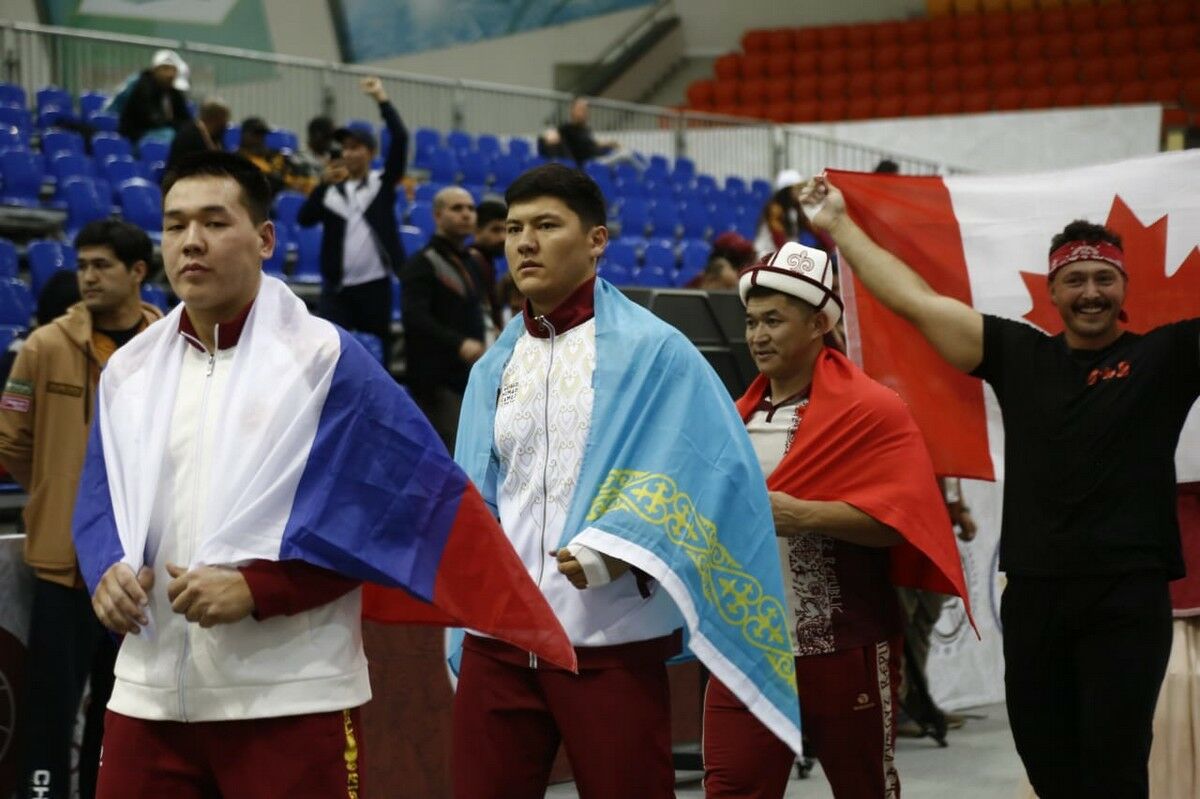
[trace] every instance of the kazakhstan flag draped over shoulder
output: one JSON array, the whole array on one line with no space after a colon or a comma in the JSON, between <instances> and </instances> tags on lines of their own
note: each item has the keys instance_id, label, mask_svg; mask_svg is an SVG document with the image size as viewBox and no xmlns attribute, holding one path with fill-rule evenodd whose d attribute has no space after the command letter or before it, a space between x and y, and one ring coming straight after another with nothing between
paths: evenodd
<instances>
[{"instance_id":1,"label":"kazakhstan flag draped over shoulder","mask_svg":"<svg viewBox=\"0 0 1200 799\"><path fill-rule=\"evenodd\" d=\"M677 330L626 298L606 281L595 280L596 365L592 422L578 483L559 547L578 542L626 561L655 578L669 594L687 624L691 651L770 729L798 753L801 748L793 653L773 523L763 475L742 423L722 383L698 351ZM495 513L502 466L492 451L496 400L503 371L524 328L516 319L474 369L465 399L455 455Z\"/></svg>"}]
</instances>

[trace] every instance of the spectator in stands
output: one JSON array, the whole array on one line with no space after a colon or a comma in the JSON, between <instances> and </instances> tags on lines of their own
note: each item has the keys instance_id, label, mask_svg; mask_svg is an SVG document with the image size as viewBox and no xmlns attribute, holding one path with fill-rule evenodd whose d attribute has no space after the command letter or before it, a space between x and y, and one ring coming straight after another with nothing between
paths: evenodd
<instances>
[{"instance_id":1,"label":"spectator in stands","mask_svg":"<svg viewBox=\"0 0 1200 799\"><path fill-rule=\"evenodd\" d=\"M566 153L581 166L588 161L595 159L606 161L621 160L621 156L630 157L620 150L619 142L612 140L596 140L589 123L590 104L586 97L575 97L570 105L568 121L558 126L557 131Z\"/></svg>"},{"instance_id":2,"label":"spectator in stands","mask_svg":"<svg viewBox=\"0 0 1200 799\"><path fill-rule=\"evenodd\" d=\"M894 763L893 691L898 675L901 623L893 580L950 587L965 595L961 568L924 439L900 398L825 345L824 338L842 313L841 300L833 293L830 264L826 253L790 242L743 272L738 286L746 309L746 340L760 375L737 403L769 487L776 532L786 556L783 574L795 657L795 677L806 735L836 797L899 797L899 777ZM705 791L709 798L783 799L795 753L766 727L718 680L712 679L705 698L704 737Z\"/></svg>"},{"instance_id":3,"label":"spectator in stands","mask_svg":"<svg viewBox=\"0 0 1200 799\"><path fill-rule=\"evenodd\" d=\"M898 174L900 170L898 165L893 159L884 159L880 160L874 169L873 172L881 174Z\"/></svg>"},{"instance_id":4,"label":"spectator in stands","mask_svg":"<svg viewBox=\"0 0 1200 799\"><path fill-rule=\"evenodd\" d=\"M166 163L168 171L176 165L181 157L194 152L223 149L223 139L230 120L230 109L220 98L210 98L202 103L199 109L197 119L189 121L182 126L172 142Z\"/></svg>"},{"instance_id":5,"label":"spectator in stands","mask_svg":"<svg viewBox=\"0 0 1200 799\"><path fill-rule=\"evenodd\" d=\"M740 271L754 262L756 253L752 244L736 232L728 231L716 237L713 243L711 254L703 272L688 282L687 287L708 290L731 290L737 288L738 278Z\"/></svg>"},{"instance_id":6,"label":"spectator in stands","mask_svg":"<svg viewBox=\"0 0 1200 799\"><path fill-rule=\"evenodd\" d=\"M797 198L804 181L798 170L784 169L778 175L774 184L775 193L762 209L754 245L757 252L775 251L786 242L793 241L829 252L834 249L814 231L802 211Z\"/></svg>"},{"instance_id":7,"label":"spectator in stands","mask_svg":"<svg viewBox=\"0 0 1200 799\"><path fill-rule=\"evenodd\" d=\"M293 160L299 174L306 176L319 178L332 157L341 158L341 148L338 144L336 156L330 151L336 144L334 138L336 127L330 116L316 116L308 122L306 132L306 147L294 156Z\"/></svg>"},{"instance_id":8,"label":"spectator in stands","mask_svg":"<svg viewBox=\"0 0 1200 799\"><path fill-rule=\"evenodd\" d=\"M392 306L391 276L400 274L405 260L395 215L396 185L403 176L407 162L408 132L394 106L390 102L379 77L364 78L361 89L377 103L392 140L381 171L370 170L378 144L370 128L338 128L335 138L343 149L342 158L333 160L325 167L320 184L312 191L298 213L298 223L305 227L323 224L321 251L322 290L318 314L349 330L362 331L381 338L386 362L390 362L390 333Z\"/></svg>"},{"instance_id":9,"label":"spectator in stands","mask_svg":"<svg viewBox=\"0 0 1200 799\"><path fill-rule=\"evenodd\" d=\"M185 95L189 85L182 74L187 64L172 50L159 50L153 56L151 67L142 72L130 88L121 106L118 131L136 144L146 137L158 141L170 142L182 126L192 118Z\"/></svg>"},{"instance_id":10,"label":"spectator in stands","mask_svg":"<svg viewBox=\"0 0 1200 799\"><path fill-rule=\"evenodd\" d=\"M266 139L270 131L269 126L260 117L249 117L242 121L238 153L259 167L267 178L273 194L285 189L289 189L307 194L318 184L317 178L301 174L285 154L269 147Z\"/></svg>"},{"instance_id":11,"label":"spectator in stands","mask_svg":"<svg viewBox=\"0 0 1200 799\"><path fill-rule=\"evenodd\" d=\"M465 244L476 228L476 209L471 195L460 187L446 187L435 195L433 206L436 229L428 244L408 260L402 275L402 298L405 329L409 387L414 399L452 451L464 392L471 367L483 354L487 345L485 318L492 312L480 260Z\"/></svg>"},{"instance_id":12,"label":"spectator in stands","mask_svg":"<svg viewBox=\"0 0 1200 799\"><path fill-rule=\"evenodd\" d=\"M491 309L490 319L497 331L502 328L504 323L502 301L499 291L496 258L503 258L506 237L505 224L507 208L503 200L489 195L482 200L476 210L476 227L471 251L480 267L481 275Z\"/></svg>"},{"instance_id":13,"label":"spectator in stands","mask_svg":"<svg viewBox=\"0 0 1200 799\"><path fill-rule=\"evenodd\" d=\"M140 299L140 287L153 257L153 245L142 229L120 220L90 222L77 234L78 273L60 272L76 280L83 297L63 315L39 325L21 348L0 398L0 461L27 492L25 558L34 572L33 608L28 645L27 750L20 797L70 797L73 732L84 684L91 684L91 701L80 756L80 796L90 799L94 791L105 704L111 691L116 645L96 620L81 576L72 539L71 520L90 427L94 414L93 400L100 372L113 352L162 315ZM38 309L54 298L44 291ZM62 296L61 276L52 291Z\"/></svg>"}]
</instances>

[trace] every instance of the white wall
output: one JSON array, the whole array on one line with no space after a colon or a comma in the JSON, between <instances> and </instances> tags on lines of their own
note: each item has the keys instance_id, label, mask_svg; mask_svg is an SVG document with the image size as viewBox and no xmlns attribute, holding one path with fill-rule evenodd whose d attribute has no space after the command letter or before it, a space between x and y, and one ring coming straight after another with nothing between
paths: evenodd
<instances>
[{"instance_id":1,"label":"white wall","mask_svg":"<svg viewBox=\"0 0 1200 799\"><path fill-rule=\"evenodd\" d=\"M1161 106L1140 105L1093 108L975 114L793 126L797 130L805 130L851 142L978 172L1003 173L1031 172L1105 163L1160 152Z\"/></svg>"},{"instance_id":2,"label":"white wall","mask_svg":"<svg viewBox=\"0 0 1200 799\"><path fill-rule=\"evenodd\" d=\"M36 0L1 0L0 5L0 19L34 23L38 21L37 7Z\"/></svg>"},{"instance_id":3,"label":"white wall","mask_svg":"<svg viewBox=\"0 0 1200 799\"><path fill-rule=\"evenodd\" d=\"M328 0L263 0L265 13L276 52L297 56L303 56L331 61L341 61L336 33L330 12Z\"/></svg>"},{"instance_id":4,"label":"white wall","mask_svg":"<svg viewBox=\"0 0 1200 799\"><path fill-rule=\"evenodd\" d=\"M648 11L647 6L505 37L374 62L382 67L451 78L470 79L547 89L553 89L553 65L561 62L584 63L594 60L618 37Z\"/></svg>"},{"instance_id":5,"label":"white wall","mask_svg":"<svg viewBox=\"0 0 1200 799\"><path fill-rule=\"evenodd\" d=\"M687 52L693 55L717 55L740 48L740 39L745 30L751 28L791 27L909 18L924 15L925 0L839 0L833 4L824 0L674 0L675 7L682 20Z\"/></svg>"}]
</instances>

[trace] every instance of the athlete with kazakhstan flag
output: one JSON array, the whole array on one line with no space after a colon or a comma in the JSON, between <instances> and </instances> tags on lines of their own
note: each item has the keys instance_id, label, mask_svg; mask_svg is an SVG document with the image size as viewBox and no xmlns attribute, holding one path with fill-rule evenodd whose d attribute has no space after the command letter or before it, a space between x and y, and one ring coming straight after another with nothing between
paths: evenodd
<instances>
[{"instance_id":1,"label":"athlete with kazakhstan flag","mask_svg":"<svg viewBox=\"0 0 1200 799\"><path fill-rule=\"evenodd\" d=\"M763 476L741 420L716 374L684 336L595 276L608 239L604 199L595 183L580 171L552 164L526 172L509 187L506 253L517 286L528 299L523 319L514 320L472 373L465 397L455 456L480 491L569 636L578 658L578 675L545 664L525 650L474 632L466 636L454 712L455 797L542 798L558 744L564 743L581 796L673 797L666 659L680 650L685 625L690 649L769 730L799 752L800 736L792 651L771 513Z\"/></svg>"}]
</instances>

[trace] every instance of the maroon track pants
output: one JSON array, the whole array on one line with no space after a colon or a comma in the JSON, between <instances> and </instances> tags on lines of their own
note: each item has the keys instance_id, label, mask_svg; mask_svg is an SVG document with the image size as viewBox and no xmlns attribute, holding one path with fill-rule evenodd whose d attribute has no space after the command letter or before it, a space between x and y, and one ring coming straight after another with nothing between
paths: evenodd
<instances>
[{"instance_id":1,"label":"maroon track pants","mask_svg":"<svg viewBox=\"0 0 1200 799\"><path fill-rule=\"evenodd\" d=\"M882 642L834 653L796 658L796 674L803 728L812 755L818 759L837 799L898 799L901 790L894 760L895 742L893 693L899 673L899 654L895 643ZM704 733L705 793L709 799L782 799L795 757L794 753L759 721L720 681L710 678L705 698Z\"/></svg>"},{"instance_id":2,"label":"maroon track pants","mask_svg":"<svg viewBox=\"0 0 1200 799\"><path fill-rule=\"evenodd\" d=\"M268 799L362 799L363 750L359 709L251 720L204 722L147 721L107 712L96 799L240 799L244 797Z\"/></svg>"}]
</instances>

